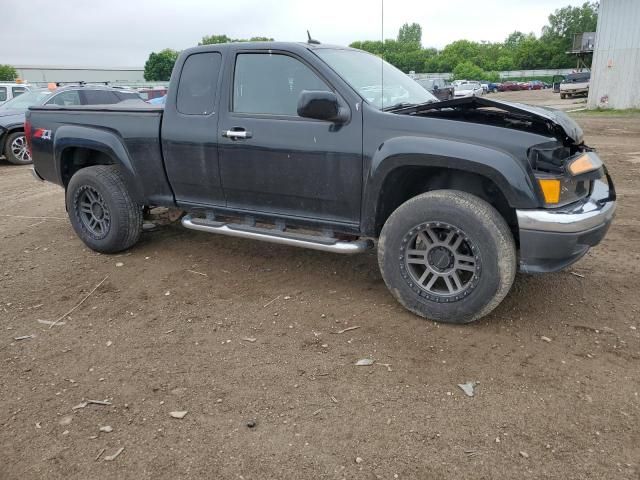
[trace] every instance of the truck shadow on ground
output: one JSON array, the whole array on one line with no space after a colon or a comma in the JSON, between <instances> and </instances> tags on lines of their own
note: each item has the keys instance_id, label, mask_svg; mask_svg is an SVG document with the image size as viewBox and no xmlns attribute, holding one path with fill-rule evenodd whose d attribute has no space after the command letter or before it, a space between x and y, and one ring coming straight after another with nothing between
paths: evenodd
<instances>
[{"instance_id":1,"label":"truck shadow on ground","mask_svg":"<svg viewBox=\"0 0 640 480\"><path fill-rule=\"evenodd\" d=\"M284 290L296 288L322 298L330 292L338 292L351 302L380 307L380 313L400 317L418 325L424 320L405 310L394 298L388 290L380 273L375 249L360 255L346 256L218 235L188 231L176 224L162 227L146 233L138 246L134 250L150 248L166 252L170 258L185 260L189 256L208 268L221 269L232 274L234 281L247 284L255 281L256 276L264 279L255 286L257 292L280 287ZM478 329L493 329L522 322L540 328L556 325L562 317L567 298L583 297L585 290L584 281L565 271L541 276L517 274L512 289L503 302L485 318L466 326Z\"/></svg>"}]
</instances>

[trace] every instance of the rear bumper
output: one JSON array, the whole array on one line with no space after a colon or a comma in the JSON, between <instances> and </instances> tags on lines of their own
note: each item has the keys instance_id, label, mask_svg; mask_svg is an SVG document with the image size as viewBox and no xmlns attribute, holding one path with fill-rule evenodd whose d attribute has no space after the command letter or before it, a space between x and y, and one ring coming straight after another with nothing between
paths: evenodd
<instances>
[{"instance_id":1,"label":"rear bumper","mask_svg":"<svg viewBox=\"0 0 640 480\"><path fill-rule=\"evenodd\" d=\"M595 180L591 196L582 201L557 209L517 210L520 239L520 257L519 264L520 270L526 273L542 273L560 270L572 264L586 254L590 247L597 245L605 236L615 215L616 205L615 190L608 174L606 180Z\"/></svg>"}]
</instances>

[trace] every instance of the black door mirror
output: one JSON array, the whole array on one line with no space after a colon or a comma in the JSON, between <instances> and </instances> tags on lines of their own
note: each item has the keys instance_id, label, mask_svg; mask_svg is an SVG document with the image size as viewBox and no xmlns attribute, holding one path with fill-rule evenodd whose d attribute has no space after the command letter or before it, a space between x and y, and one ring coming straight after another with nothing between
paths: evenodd
<instances>
[{"instance_id":1,"label":"black door mirror","mask_svg":"<svg viewBox=\"0 0 640 480\"><path fill-rule=\"evenodd\" d=\"M297 112L300 117L339 122L345 122L348 118L348 113L345 108L340 107L338 99L335 93L327 91L311 91L303 90L300 94L297 107Z\"/></svg>"},{"instance_id":2,"label":"black door mirror","mask_svg":"<svg viewBox=\"0 0 640 480\"><path fill-rule=\"evenodd\" d=\"M433 89L434 91L438 91L439 90L439 86L436 84L434 84Z\"/></svg>"}]
</instances>

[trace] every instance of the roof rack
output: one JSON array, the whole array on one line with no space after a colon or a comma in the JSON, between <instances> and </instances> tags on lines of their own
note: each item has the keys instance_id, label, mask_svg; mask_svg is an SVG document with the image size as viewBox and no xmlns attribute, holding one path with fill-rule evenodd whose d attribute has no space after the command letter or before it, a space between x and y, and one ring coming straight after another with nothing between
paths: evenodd
<instances>
[{"instance_id":1,"label":"roof rack","mask_svg":"<svg viewBox=\"0 0 640 480\"><path fill-rule=\"evenodd\" d=\"M70 82L55 82L56 86L59 87L65 86L74 85L84 86L88 84L109 86L110 82L108 81L103 82L97 81L93 82L79 81L72 81Z\"/></svg>"}]
</instances>

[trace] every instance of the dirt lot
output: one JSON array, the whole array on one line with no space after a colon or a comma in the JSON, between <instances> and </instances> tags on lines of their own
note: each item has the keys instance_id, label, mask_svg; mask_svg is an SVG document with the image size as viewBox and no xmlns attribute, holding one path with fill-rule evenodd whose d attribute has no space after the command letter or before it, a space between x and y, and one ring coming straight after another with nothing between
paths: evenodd
<instances>
[{"instance_id":1,"label":"dirt lot","mask_svg":"<svg viewBox=\"0 0 640 480\"><path fill-rule=\"evenodd\" d=\"M374 253L351 258L193 232L172 226L145 234L141 243L125 255L105 256L88 250L75 236L65 216L62 190L35 182L26 168L0 165L0 479L63 478L369 479L512 478L615 479L640 477L640 302L638 294L640 265L640 116L577 114L589 144L598 148L615 178L620 201L617 219L604 243L568 271L540 277L519 276L511 294L486 320L463 327L438 325L407 313L392 298L382 282ZM548 92L504 93L504 98L545 103L555 98ZM57 320L106 279L62 324L52 327L39 322ZM477 380L476 397L466 397L456 384ZM109 400L110 406L91 404L75 409L84 399ZM373 366L354 366L363 357L377 360ZM171 411L189 411L183 419L171 418ZM106 458L125 448L113 461Z\"/></svg>"}]
</instances>

